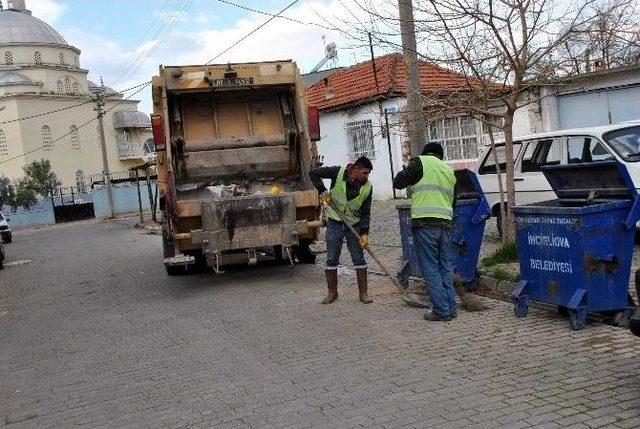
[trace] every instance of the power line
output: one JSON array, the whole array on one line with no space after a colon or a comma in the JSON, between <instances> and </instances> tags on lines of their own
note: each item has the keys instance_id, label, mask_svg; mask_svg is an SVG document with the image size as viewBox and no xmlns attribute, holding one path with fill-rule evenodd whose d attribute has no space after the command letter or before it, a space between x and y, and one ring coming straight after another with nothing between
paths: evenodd
<instances>
[{"instance_id":1,"label":"power line","mask_svg":"<svg viewBox=\"0 0 640 429\"><path fill-rule=\"evenodd\" d=\"M222 51L205 63L206 66L227 52L246 39L269 23L274 19L279 16L299 1L300 0L294 0L278 12L272 16L264 22L239 39L227 48Z\"/></svg>"},{"instance_id":2,"label":"power line","mask_svg":"<svg viewBox=\"0 0 640 429\"><path fill-rule=\"evenodd\" d=\"M95 101L92 99L74 105L56 109L25 117L4 121L0 121L0 125L5 124L19 122L44 116L64 111L85 105ZM105 93L105 97L110 97L114 95L118 95L144 85L151 82L147 82L125 89L121 91Z\"/></svg>"},{"instance_id":3,"label":"power line","mask_svg":"<svg viewBox=\"0 0 640 429\"><path fill-rule=\"evenodd\" d=\"M41 145L19 155L0 161L0 165L1 165L14 160L25 156L38 151L46 147L50 147L64 138L72 134L78 130L85 127L94 121L98 120L98 116L95 116L85 122L72 131L70 131L53 140L46 145ZM103 115L117 107L121 104L128 100L142 90L152 83L150 82L151 81L147 82L139 89L126 98L120 101L113 106L103 112Z\"/></svg>"},{"instance_id":4,"label":"power line","mask_svg":"<svg viewBox=\"0 0 640 429\"><path fill-rule=\"evenodd\" d=\"M168 36L173 30L173 26L181 19L184 14L191 6L194 0L186 0L180 4L173 10L171 18L162 26L157 30L153 37L160 35L152 47L146 50L143 50L129 66L125 71L121 73L116 77L115 82L121 82L128 74L130 75L134 73L142 66L143 62ZM138 64L141 59L143 61ZM130 74L129 72L133 68Z\"/></svg>"},{"instance_id":5,"label":"power line","mask_svg":"<svg viewBox=\"0 0 640 429\"><path fill-rule=\"evenodd\" d=\"M226 0L217 0L217 1L242 9L255 13L275 18L279 18L300 24L305 25L312 25L328 30L335 30L332 28L318 23L312 22L305 22L291 17L274 14L253 8Z\"/></svg>"}]
</instances>

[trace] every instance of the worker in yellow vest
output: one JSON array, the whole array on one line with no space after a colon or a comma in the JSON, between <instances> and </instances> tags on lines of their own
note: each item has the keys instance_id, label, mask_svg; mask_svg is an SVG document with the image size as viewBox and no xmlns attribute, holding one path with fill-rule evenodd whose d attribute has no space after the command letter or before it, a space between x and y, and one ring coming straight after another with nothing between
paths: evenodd
<instances>
[{"instance_id":1,"label":"worker in yellow vest","mask_svg":"<svg viewBox=\"0 0 640 429\"><path fill-rule=\"evenodd\" d=\"M454 252L451 240L451 228L454 205L454 189L456 181L453 169L442 161L444 154L443 147L438 143L431 142L426 144L420 156L410 160L406 167L395 176L393 184L396 189L410 188L411 198L411 223L414 246L422 274L430 295L432 309L424 315L424 320L437 321L447 321L458 316L453 279Z\"/></svg>"},{"instance_id":2,"label":"worker in yellow vest","mask_svg":"<svg viewBox=\"0 0 640 429\"><path fill-rule=\"evenodd\" d=\"M356 237L347 227L330 206L325 209L327 255L325 268L328 292L322 304L330 304L338 298L338 280L337 273L342 246L345 239L356 273L360 301L366 304L373 302L368 296L367 273L367 267L363 250L369 243L368 235L369 231L371 204L373 188L368 178L372 168L372 163L368 158L363 156L346 166L321 167L311 170L310 177L320 195L321 201L327 204L332 201L336 207L360 235L360 242ZM331 180L330 191L326 187L322 179L327 179Z\"/></svg>"}]
</instances>

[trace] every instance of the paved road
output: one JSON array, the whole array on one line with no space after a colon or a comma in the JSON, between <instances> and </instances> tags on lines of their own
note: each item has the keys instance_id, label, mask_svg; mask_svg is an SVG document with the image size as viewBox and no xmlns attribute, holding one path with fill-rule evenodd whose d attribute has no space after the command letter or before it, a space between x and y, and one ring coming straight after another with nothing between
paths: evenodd
<instances>
[{"instance_id":1,"label":"paved road","mask_svg":"<svg viewBox=\"0 0 640 429\"><path fill-rule=\"evenodd\" d=\"M491 310L481 314L461 313L455 322L424 323L420 311L401 305L391 286L378 276L372 280L374 303L367 306L357 303L353 275L347 271L341 275L341 297L335 305L319 306L324 291L322 267L300 266L293 270L280 266L234 270L219 278L212 274L168 278L161 268L159 238L131 228L131 221L109 223L90 222L15 233L15 242L7 247L9 261L32 259L29 263L11 266L0 273L0 420L8 428L51 427L333 427L526 428L640 427L640 340L617 328L594 324L579 332L570 331L567 320L534 309L528 319L516 319L509 304L490 300Z\"/></svg>"}]
</instances>

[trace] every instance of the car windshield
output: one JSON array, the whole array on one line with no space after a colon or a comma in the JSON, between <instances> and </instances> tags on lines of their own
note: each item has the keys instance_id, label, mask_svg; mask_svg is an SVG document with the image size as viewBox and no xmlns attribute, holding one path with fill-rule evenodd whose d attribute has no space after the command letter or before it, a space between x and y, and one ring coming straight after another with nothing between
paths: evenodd
<instances>
[{"instance_id":1,"label":"car windshield","mask_svg":"<svg viewBox=\"0 0 640 429\"><path fill-rule=\"evenodd\" d=\"M640 161L640 125L626 128L609 132L603 135L605 142L617 152L621 157L627 161L631 161L635 162Z\"/></svg>"}]
</instances>

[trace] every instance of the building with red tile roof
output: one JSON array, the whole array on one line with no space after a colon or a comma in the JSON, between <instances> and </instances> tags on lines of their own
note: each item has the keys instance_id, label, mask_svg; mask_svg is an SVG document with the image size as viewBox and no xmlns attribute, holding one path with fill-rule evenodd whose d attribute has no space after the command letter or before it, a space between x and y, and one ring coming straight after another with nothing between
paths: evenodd
<instances>
[{"instance_id":1,"label":"building with red tile roof","mask_svg":"<svg viewBox=\"0 0 640 429\"><path fill-rule=\"evenodd\" d=\"M361 104L394 97L403 97L406 93L406 67L401 53L393 53L376 58L374 62L370 61L362 62L350 67L339 70L325 77L311 86L307 90L308 103L324 111L328 111L351 107ZM460 74L426 61L420 61L419 66L421 89L421 93L441 93L467 91L473 83L465 76Z\"/></svg>"}]
</instances>

